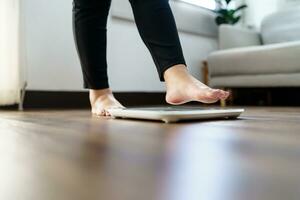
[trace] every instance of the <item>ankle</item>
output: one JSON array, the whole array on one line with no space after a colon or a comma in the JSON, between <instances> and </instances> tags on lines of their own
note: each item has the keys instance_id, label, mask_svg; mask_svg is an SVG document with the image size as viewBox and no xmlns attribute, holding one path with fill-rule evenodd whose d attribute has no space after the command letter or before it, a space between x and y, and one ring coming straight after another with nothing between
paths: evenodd
<instances>
[{"instance_id":1,"label":"ankle","mask_svg":"<svg viewBox=\"0 0 300 200\"><path fill-rule=\"evenodd\" d=\"M107 89L102 89L98 90L90 89L89 92L89 96L91 103L95 102L95 101L103 99L110 95L112 95L112 90L111 92L110 88L105 88Z\"/></svg>"},{"instance_id":2,"label":"ankle","mask_svg":"<svg viewBox=\"0 0 300 200\"><path fill-rule=\"evenodd\" d=\"M182 64L178 65L175 65L172 67L168 69L164 72L164 78L166 82L169 80L173 79L179 76L189 75L189 73L186 66Z\"/></svg>"}]
</instances>

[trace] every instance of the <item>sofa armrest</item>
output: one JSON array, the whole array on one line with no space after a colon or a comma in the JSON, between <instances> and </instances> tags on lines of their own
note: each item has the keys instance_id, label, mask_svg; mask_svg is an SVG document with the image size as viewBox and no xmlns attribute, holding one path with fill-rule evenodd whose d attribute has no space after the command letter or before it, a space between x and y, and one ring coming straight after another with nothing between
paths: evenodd
<instances>
[{"instance_id":1,"label":"sofa armrest","mask_svg":"<svg viewBox=\"0 0 300 200\"><path fill-rule=\"evenodd\" d=\"M255 31L244 28L234 26L230 25L221 25L219 28L219 48L222 49L238 48L239 47L254 46L261 45L261 37L259 33Z\"/></svg>"},{"instance_id":2,"label":"sofa armrest","mask_svg":"<svg viewBox=\"0 0 300 200\"><path fill-rule=\"evenodd\" d=\"M248 75L275 74L285 74L300 73L300 41L295 42L290 42L267 45L256 46L239 48L233 49L222 50L211 53L208 57L208 62L210 77L234 76L243 75Z\"/></svg>"}]
</instances>

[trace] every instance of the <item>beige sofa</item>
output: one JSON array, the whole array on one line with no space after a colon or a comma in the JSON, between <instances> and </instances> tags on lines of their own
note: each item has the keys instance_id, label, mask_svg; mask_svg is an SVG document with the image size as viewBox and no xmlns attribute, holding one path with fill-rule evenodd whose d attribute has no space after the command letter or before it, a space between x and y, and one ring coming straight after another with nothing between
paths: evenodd
<instances>
[{"instance_id":1,"label":"beige sofa","mask_svg":"<svg viewBox=\"0 0 300 200\"><path fill-rule=\"evenodd\" d=\"M300 7L298 7L273 14L265 18L262 23L260 32L245 29L238 27L228 25L224 25L219 28L219 40L220 50L213 53L208 57L208 62L210 78L209 83L210 86L224 88L238 88L249 87L253 88L260 87L300 87Z\"/></svg>"}]
</instances>

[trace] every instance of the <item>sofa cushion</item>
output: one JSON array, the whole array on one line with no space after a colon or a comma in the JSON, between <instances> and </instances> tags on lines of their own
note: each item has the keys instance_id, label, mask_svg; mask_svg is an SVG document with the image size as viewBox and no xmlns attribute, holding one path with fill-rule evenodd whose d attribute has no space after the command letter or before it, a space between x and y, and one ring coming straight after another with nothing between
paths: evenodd
<instances>
[{"instance_id":1,"label":"sofa cushion","mask_svg":"<svg viewBox=\"0 0 300 200\"><path fill-rule=\"evenodd\" d=\"M280 12L277 12L267 17L263 20L261 28L262 38L262 42L265 44L279 43L284 42L300 40L300 6L294 8L285 10Z\"/></svg>"},{"instance_id":2,"label":"sofa cushion","mask_svg":"<svg viewBox=\"0 0 300 200\"><path fill-rule=\"evenodd\" d=\"M217 76L245 75L269 74L288 73L300 73L300 41L296 42L292 42L262 46L241 48L226 50L218 51L211 54L208 58L208 62L210 74L212 77Z\"/></svg>"},{"instance_id":3,"label":"sofa cushion","mask_svg":"<svg viewBox=\"0 0 300 200\"><path fill-rule=\"evenodd\" d=\"M260 34L256 31L247 29L242 27L229 25L224 25L219 26L219 48L222 49L229 49L241 47L262 45L261 44L261 38Z\"/></svg>"}]
</instances>

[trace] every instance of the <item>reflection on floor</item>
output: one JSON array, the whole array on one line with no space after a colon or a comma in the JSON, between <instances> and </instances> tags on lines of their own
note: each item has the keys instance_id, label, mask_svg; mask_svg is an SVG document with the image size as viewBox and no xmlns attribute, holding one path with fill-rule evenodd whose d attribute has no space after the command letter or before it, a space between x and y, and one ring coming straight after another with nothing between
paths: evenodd
<instances>
[{"instance_id":1,"label":"reflection on floor","mask_svg":"<svg viewBox=\"0 0 300 200\"><path fill-rule=\"evenodd\" d=\"M24 112L6 111L0 111L0 199L45 200L81 200L85 199L128 200L211 200L259 199L268 200L299 199L300 193L300 108L261 108L249 107L239 120L225 120L168 124L161 123L129 120L117 120L91 117L89 110L33 110Z\"/></svg>"}]
</instances>

